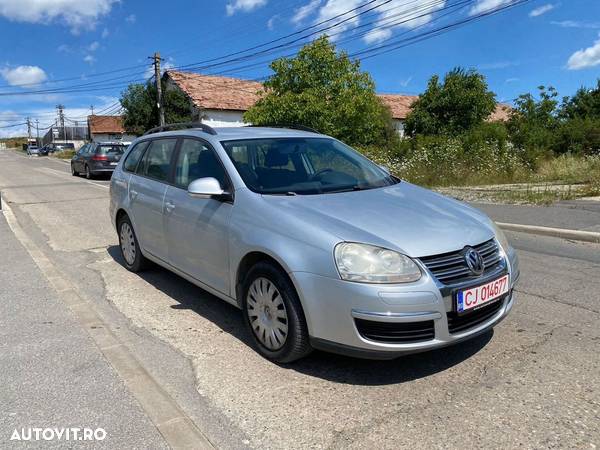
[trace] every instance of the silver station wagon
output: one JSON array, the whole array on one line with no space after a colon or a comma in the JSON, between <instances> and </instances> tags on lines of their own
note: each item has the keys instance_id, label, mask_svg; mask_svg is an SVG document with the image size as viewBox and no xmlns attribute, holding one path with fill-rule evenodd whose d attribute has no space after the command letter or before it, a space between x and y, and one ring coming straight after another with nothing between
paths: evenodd
<instances>
[{"instance_id":1,"label":"silver station wagon","mask_svg":"<svg viewBox=\"0 0 600 450\"><path fill-rule=\"evenodd\" d=\"M464 204L399 179L336 139L304 129L263 128L257 127L215 128L196 123L192 128L175 131L153 130L133 142L115 169L111 183L110 215L118 234L125 266L133 272L141 271L151 260L241 309L257 351L269 359L283 363L300 359L314 348L361 357L385 359L456 344L489 330L506 316L514 304L514 288L519 276L518 258L501 231L485 214Z\"/></svg>"}]
</instances>

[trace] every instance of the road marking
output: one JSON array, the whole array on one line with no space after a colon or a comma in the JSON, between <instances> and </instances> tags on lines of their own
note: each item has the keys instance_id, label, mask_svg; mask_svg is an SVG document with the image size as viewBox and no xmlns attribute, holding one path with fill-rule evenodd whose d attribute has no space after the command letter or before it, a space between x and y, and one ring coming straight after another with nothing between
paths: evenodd
<instances>
[{"instance_id":1,"label":"road marking","mask_svg":"<svg viewBox=\"0 0 600 450\"><path fill-rule=\"evenodd\" d=\"M75 319L88 333L104 356L123 380L127 387L140 404L147 415L159 431L169 446L175 449L215 449L209 440L172 398L145 369L137 359L110 329L110 325L104 321L96 311L93 303L80 295L75 287L56 267L44 253L26 233L21 226L9 205L5 204L2 210L9 226L56 292L58 297L71 311Z\"/></svg>"},{"instance_id":2,"label":"road marking","mask_svg":"<svg viewBox=\"0 0 600 450\"><path fill-rule=\"evenodd\" d=\"M86 179L74 177L68 172L60 171L61 170L45 167L37 168L35 170L49 173L58 174L62 176L67 176L75 182L82 181L105 189L109 189L111 187L108 185L100 184Z\"/></svg>"}]
</instances>

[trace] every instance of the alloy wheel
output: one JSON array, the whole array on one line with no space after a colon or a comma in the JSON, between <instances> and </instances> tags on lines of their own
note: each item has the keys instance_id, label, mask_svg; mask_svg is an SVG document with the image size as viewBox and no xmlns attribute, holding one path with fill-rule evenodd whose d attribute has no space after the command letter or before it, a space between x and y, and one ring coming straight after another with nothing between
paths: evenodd
<instances>
[{"instance_id":1,"label":"alloy wheel","mask_svg":"<svg viewBox=\"0 0 600 450\"><path fill-rule=\"evenodd\" d=\"M255 335L262 345L272 351L276 351L282 348L286 341L288 334L288 316L284 301L279 291L271 281L263 277L259 277L253 282L248 290L246 301L246 312L250 321L250 325Z\"/></svg>"}]
</instances>

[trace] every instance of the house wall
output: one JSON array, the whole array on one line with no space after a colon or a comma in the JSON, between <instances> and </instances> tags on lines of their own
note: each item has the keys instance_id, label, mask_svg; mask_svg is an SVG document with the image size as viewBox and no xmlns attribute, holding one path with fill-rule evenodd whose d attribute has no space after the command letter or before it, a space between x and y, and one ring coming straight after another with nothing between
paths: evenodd
<instances>
[{"instance_id":1,"label":"house wall","mask_svg":"<svg viewBox=\"0 0 600 450\"><path fill-rule=\"evenodd\" d=\"M405 124L404 120L394 119L392 120L394 128L398 134L402 137L404 137L405 133Z\"/></svg>"},{"instance_id":2,"label":"house wall","mask_svg":"<svg viewBox=\"0 0 600 450\"><path fill-rule=\"evenodd\" d=\"M194 117L201 120L203 123L212 127L240 127L248 124L243 121L243 111L215 110L194 110Z\"/></svg>"}]
</instances>

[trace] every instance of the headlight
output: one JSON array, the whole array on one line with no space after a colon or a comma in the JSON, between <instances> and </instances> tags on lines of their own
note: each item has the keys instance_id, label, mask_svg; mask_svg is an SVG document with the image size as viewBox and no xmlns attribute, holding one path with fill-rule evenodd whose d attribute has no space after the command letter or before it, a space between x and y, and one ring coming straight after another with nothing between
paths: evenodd
<instances>
[{"instance_id":1,"label":"headlight","mask_svg":"<svg viewBox=\"0 0 600 450\"><path fill-rule=\"evenodd\" d=\"M495 236L500 245L505 252L507 252L510 247L510 245L503 231L492 221L493 229L494 227Z\"/></svg>"},{"instance_id":2,"label":"headlight","mask_svg":"<svg viewBox=\"0 0 600 450\"><path fill-rule=\"evenodd\" d=\"M336 264L340 275L343 280L368 283L405 283L417 281L421 278L421 271L411 258L394 251L370 245L344 242L337 245L334 252Z\"/></svg>"}]
</instances>

